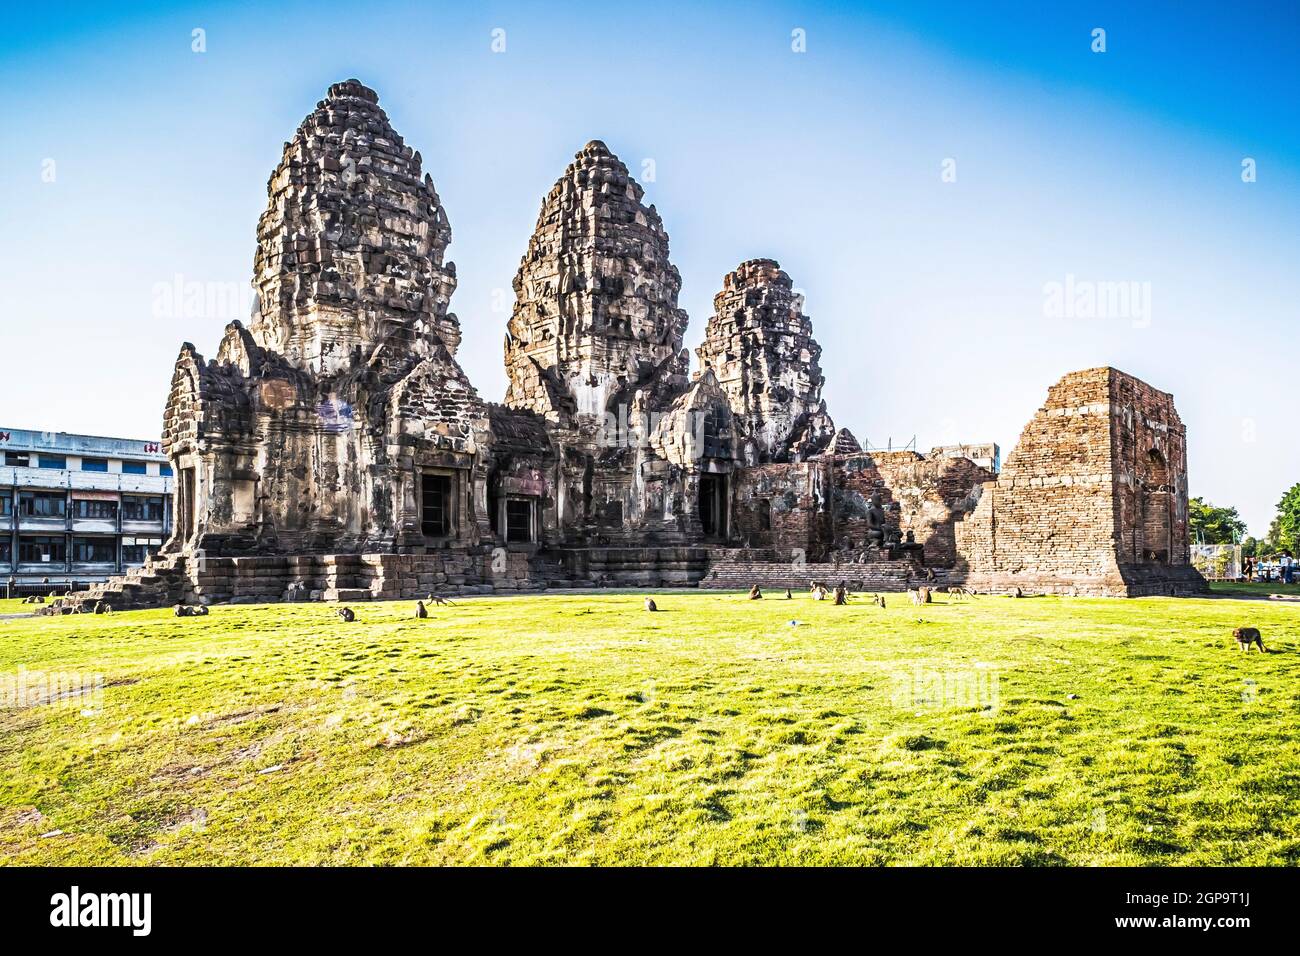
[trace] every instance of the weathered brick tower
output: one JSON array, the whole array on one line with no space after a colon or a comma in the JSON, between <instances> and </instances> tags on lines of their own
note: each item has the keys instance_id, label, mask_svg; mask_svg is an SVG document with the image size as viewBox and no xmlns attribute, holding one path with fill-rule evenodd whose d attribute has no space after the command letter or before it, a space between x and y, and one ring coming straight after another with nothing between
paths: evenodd
<instances>
[{"instance_id":1,"label":"weathered brick tower","mask_svg":"<svg viewBox=\"0 0 1300 956\"><path fill-rule=\"evenodd\" d=\"M1170 396L1123 372L1106 367L1070 373L1049 390L1047 401L1022 432L1021 439L996 480L986 483L975 510L956 525L958 555L968 583L978 588L1003 591L1018 587L1029 593L1074 593L1124 595L1196 593L1204 589L1204 581L1189 561L1186 433Z\"/></svg>"}]
</instances>

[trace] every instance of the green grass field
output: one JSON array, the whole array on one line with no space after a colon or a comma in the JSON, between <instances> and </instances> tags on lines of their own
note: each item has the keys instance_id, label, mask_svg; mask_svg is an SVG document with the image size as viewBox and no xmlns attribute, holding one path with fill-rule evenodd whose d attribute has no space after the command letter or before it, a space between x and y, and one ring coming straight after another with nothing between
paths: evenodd
<instances>
[{"instance_id":1,"label":"green grass field","mask_svg":"<svg viewBox=\"0 0 1300 956\"><path fill-rule=\"evenodd\" d=\"M9 695L0 716L0 861L12 864L1295 864L1300 862L1300 754L1300 608L1258 600L981 598L918 608L891 594L888 608L768 598L754 603L730 592L656 594L661 614L643 611L641 595L614 593L467 599L414 621L411 602L357 606L359 621L344 625L325 604L218 607L206 618L180 619L159 611L0 621L0 671ZM89 699L18 700L13 688L37 686L49 674L102 675L103 688ZM1228 633L1242 623L1260 627L1273 653L1242 655Z\"/></svg>"}]
</instances>

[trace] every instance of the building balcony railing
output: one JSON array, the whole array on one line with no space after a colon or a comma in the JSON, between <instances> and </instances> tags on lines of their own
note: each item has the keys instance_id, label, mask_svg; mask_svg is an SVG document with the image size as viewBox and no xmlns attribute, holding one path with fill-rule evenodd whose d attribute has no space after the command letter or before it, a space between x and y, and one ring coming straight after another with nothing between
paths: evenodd
<instances>
[{"instance_id":1,"label":"building balcony railing","mask_svg":"<svg viewBox=\"0 0 1300 956\"><path fill-rule=\"evenodd\" d=\"M13 487L35 489L64 489L113 491L157 495L170 495L172 487L172 478L167 476L46 469L20 466L0 466L0 487Z\"/></svg>"}]
</instances>

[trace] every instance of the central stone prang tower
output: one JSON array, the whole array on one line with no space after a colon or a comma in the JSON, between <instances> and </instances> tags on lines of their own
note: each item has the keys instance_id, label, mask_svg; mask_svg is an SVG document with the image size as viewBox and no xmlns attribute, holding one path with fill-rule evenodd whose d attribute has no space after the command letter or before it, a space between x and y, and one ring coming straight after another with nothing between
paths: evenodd
<instances>
[{"instance_id":1,"label":"central stone prang tower","mask_svg":"<svg viewBox=\"0 0 1300 956\"><path fill-rule=\"evenodd\" d=\"M714 298L714 312L708 323L704 340L697 350L702 370L712 370L729 400L735 419L740 458L748 465L802 461L828 450L837 435L821 395L824 378L819 363L821 348L812 335L811 320L802 312L803 300L777 262L770 259L747 260L724 278L723 289Z\"/></svg>"},{"instance_id":2,"label":"central stone prang tower","mask_svg":"<svg viewBox=\"0 0 1300 956\"><path fill-rule=\"evenodd\" d=\"M729 408L713 378L693 384L688 377L689 355L682 342L689 317L677 304L682 278L669 260L669 239L655 206L643 204L644 192L623 163L598 139L584 145L547 195L514 282L516 301L505 339L509 408L543 417L556 444L555 498L560 537L567 542L616 541L632 545L676 544L726 536L727 476L733 466Z\"/></svg>"},{"instance_id":3,"label":"central stone prang tower","mask_svg":"<svg viewBox=\"0 0 1300 956\"><path fill-rule=\"evenodd\" d=\"M599 418L630 404L637 389L681 391L686 387L688 354L682 347L688 316L677 304L682 279L668 259L669 239L656 208L641 203L645 192L602 141L594 140L582 147L543 202L537 224L513 284L516 298L505 341L505 360L510 381L505 404L535 412L560 425L575 424L574 417Z\"/></svg>"}]
</instances>

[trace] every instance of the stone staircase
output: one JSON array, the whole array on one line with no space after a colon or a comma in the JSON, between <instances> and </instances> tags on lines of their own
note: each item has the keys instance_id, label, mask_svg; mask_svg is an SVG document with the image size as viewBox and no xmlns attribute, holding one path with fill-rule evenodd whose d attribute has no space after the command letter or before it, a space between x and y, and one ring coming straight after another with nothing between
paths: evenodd
<instances>
[{"instance_id":1,"label":"stone staircase","mask_svg":"<svg viewBox=\"0 0 1300 956\"><path fill-rule=\"evenodd\" d=\"M66 603L89 610L102 601L116 611L160 607L194 600L193 585L188 573L188 559L178 554L151 558L145 565L129 569L123 574L73 594Z\"/></svg>"}]
</instances>

